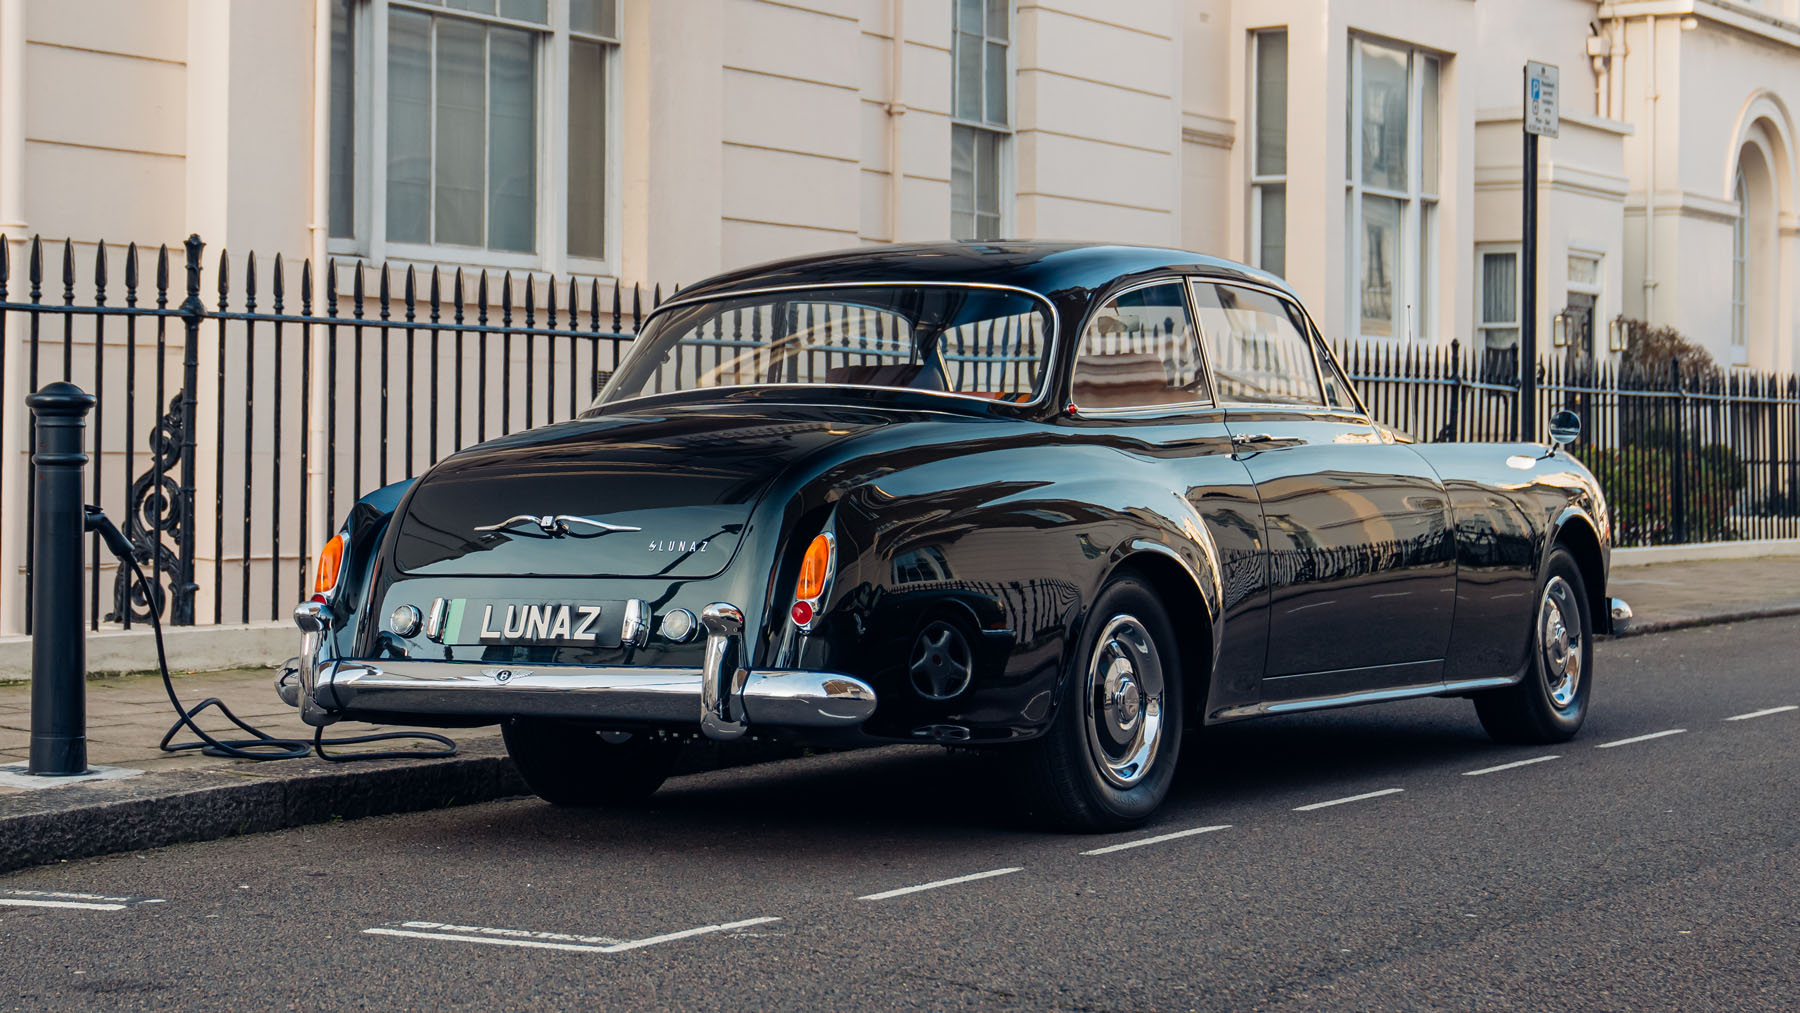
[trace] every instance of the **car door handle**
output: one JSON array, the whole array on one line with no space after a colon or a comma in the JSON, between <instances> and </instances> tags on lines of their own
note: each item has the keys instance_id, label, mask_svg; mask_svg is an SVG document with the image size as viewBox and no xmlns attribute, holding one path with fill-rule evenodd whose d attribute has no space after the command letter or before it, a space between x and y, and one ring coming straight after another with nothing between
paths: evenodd
<instances>
[{"instance_id":1,"label":"car door handle","mask_svg":"<svg viewBox=\"0 0 1800 1013\"><path fill-rule=\"evenodd\" d=\"M1271 434L1233 434L1230 439L1235 447L1245 448L1260 444L1266 444L1276 442L1276 437Z\"/></svg>"}]
</instances>

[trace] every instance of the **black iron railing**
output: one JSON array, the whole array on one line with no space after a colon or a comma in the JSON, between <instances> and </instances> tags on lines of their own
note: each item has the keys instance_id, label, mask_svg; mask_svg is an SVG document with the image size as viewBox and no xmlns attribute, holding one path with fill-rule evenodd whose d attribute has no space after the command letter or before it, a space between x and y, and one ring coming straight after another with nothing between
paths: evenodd
<instances>
[{"instance_id":1,"label":"black iron railing","mask_svg":"<svg viewBox=\"0 0 1800 1013\"><path fill-rule=\"evenodd\" d=\"M450 452L492 437L572 417L591 401L663 291L600 281L332 261L319 274L312 263L218 254L207 277L199 237L175 249L0 242L0 516L0 632L28 629L32 489L25 394L52 380L71 379L97 396L89 433L88 496L124 522L154 583L133 586L91 544L85 585L90 624L139 622L153 610L174 625L280 620L307 591L313 550L360 494L420 472ZM1793 377L1569 366L1562 358L1539 365L1537 404L1522 407L1515 358L1468 353L1455 341L1446 346L1346 345L1339 352L1377 419L1422 440L1508 440L1517 433L1522 410L1545 420L1555 408L1573 407L1585 420L1576 451L1609 492L1618 545L1800 536L1800 381ZM1027 329L1002 322L973 329L950 350L954 368L974 390L1016 384L1038 351ZM867 329L840 313L819 323L821 368L878 358ZM711 346L670 367L675 378L720 362L740 336L715 326Z\"/></svg>"},{"instance_id":2,"label":"black iron railing","mask_svg":"<svg viewBox=\"0 0 1800 1013\"><path fill-rule=\"evenodd\" d=\"M1537 403L1529 408L1543 424L1556 409L1571 408L1583 418L1582 435L1572 450L1600 479L1613 514L1615 545L1630 546L1747 539L1800 537L1800 377L1742 371L1684 371L1676 360L1654 368L1572 362L1560 357L1537 365ZM1421 440L1502 441L1517 438L1521 407L1515 359L1465 355L1457 341L1447 346L1344 345L1339 352L1373 414L1385 424Z\"/></svg>"}]
</instances>

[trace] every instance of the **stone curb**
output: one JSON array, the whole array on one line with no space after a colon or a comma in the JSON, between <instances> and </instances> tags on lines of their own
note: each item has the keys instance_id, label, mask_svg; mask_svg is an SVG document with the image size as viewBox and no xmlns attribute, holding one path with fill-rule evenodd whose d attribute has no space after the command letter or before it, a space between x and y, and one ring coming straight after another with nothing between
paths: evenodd
<instances>
[{"instance_id":1,"label":"stone curb","mask_svg":"<svg viewBox=\"0 0 1800 1013\"><path fill-rule=\"evenodd\" d=\"M457 757L441 760L396 760L337 763L311 759L149 773L124 780L80 783L0 797L0 873L40 864L203 841L340 820L460 806L528 794L497 736L464 743ZM769 744L733 744L730 748L690 746L677 765L677 775L790 758L801 750Z\"/></svg>"},{"instance_id":2,"label":"stone curb","mask_svg":"<svg viewBox=\"0 0 1800 1013\"><path fill-rule=\"evenodd\" d=\"M1755 620L1800 615L1800 604L1786 604L1778 606L1699 615L1676 616L1660 619L1628 620L1625 628L1610 635L1614 639L1639 636L1706 626L1721 625Z\"/></svg>"}]
</instances>

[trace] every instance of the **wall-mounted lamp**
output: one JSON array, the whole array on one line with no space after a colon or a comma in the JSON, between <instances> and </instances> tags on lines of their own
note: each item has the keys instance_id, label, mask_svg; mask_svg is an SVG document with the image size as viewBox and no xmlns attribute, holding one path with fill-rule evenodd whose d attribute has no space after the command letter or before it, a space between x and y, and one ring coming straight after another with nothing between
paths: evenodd
<instances>
[{"instance_id":1,"label":"wall-mounted lamp","mask_svg":"<svg viewBox=\"0 0 1800 1013\"><path fill-rule=\"evenodd\" d=\"M1557 312L1552 319L1552 343L1555 348L1565 348L1569 345L1568 318L1566 312Z\"/></svg>"},{"instance_id":2,"label":"wall-mounted lamp","mask_svg":"<svg viewBox=\"0 0 1800 1013\"><path fill-rule=\"evenodd\" d=\"M1626 319L1622 313L1611 319L1608 324L1608 350L1613 353L1621 353L1627 350L1627 336Z\"/></svg>"}]
</instances>

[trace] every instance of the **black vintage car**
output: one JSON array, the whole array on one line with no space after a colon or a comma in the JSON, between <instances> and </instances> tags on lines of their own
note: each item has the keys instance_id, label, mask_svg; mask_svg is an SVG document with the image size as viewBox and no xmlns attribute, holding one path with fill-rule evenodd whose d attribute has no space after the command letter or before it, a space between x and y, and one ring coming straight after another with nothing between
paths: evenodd
<instances>
[{"instance_id":1,"label":"black vintage car","mask_svg":"<svg viewBox=\"0 0 1800 1013\"><path fill-rule=\"evenodd\" d=\"M285 694L315 726L343 718L448 726L502 722L506 744L531 788L553 803L603 805L645 797L666 778L681 738L767 736L829 746L925 741L1007 751L1034 810L1069 828L1114 829L1145 819L1166 795L1187 729L1252 717L1427 695L1468 696L1494 738L1535 743L1569 738L1582 726L1591 692L1592 637L1610 624L1608 511L1592 475L1552 444L1415 444L1373 422L1298 301L1281 280L1238 264L1174 250L1042 242L891 247L794 259L715 277L658 308L593 406L577 419L486 442L360 501L321 559L316 595L297 609L305 653Z\"/></svg>"}]
</instances>

